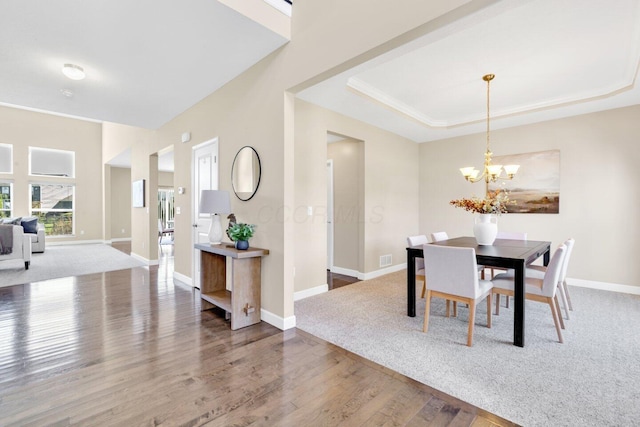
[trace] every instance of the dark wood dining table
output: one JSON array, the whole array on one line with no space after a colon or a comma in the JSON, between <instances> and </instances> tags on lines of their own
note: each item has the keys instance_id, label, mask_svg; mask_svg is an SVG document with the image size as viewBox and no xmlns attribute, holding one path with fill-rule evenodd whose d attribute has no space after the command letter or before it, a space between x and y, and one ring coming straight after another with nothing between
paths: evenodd
<instances>
[{"instance_id":1,"label":"dark wood dining table","mask_svg":"<svg viewBox=\"0 0 640 427\"><path fill-rule=\"evenodd\" d=\"M437 245L458 247L475 248L477 263L489 267L501 267L515 270L514 323L514 345L524 348L525 320L525 267L542 256L544 266L548 265L550 256L550 248L551 242L545 241L519 240L496 239L492 245L478 245L474 237L459 237L431 243ZM407 247L407 306L408 316L415 317L416 311L415 258L423 258L423 246Z\"/></svg>"}]
</instances>

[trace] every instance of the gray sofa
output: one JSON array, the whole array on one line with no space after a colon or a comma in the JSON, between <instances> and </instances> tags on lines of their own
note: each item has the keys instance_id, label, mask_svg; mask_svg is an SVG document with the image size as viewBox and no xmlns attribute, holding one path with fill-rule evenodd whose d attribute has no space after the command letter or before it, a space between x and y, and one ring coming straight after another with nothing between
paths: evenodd
<instances>
[{"instance_id":1,"label":"gray sofa","mask_svg":"<svg viewBox=\"0 0 640 427\"><path fill-rule=\"evenodd\" d=\"M22 226L25 236L29 237L31 241L31 251L34 253L43 253L45 250L45 228L42 223L38 222L37 217L31 216L33 217L27 217L5 218L1 219L0 223L5 224Z\"/></svg>"}]
</instances>

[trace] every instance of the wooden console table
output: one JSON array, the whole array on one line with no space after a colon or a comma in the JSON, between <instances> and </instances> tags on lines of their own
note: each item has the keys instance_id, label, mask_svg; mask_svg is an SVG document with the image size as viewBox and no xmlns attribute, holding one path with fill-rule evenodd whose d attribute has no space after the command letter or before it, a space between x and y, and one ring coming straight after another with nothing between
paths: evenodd
<instances>
[{"instance_id":1,"label":"wooden console table","mask_svg":"<svg viewBox=\"0 0 640 427\"><path fill-rule=\"evenodd\" d=\"M226 311L230 315L232 331L261 322L261 257L269 254L269 250L251 247L246 250L238 250L231 244L223 243L218 245L202 244L195 244L195 248L200 250L201 262L201 270L200 275L202 307L203 311L216 306ZM231 258L231 292L226 289L226 257Z\"/></svg>"}]
</instances>

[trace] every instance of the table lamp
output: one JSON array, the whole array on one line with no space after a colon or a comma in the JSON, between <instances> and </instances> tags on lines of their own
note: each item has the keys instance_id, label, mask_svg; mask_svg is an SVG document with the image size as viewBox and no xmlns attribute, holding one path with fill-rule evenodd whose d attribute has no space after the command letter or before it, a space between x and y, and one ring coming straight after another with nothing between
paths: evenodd
<instances>
[{"instance_id":1,"label":"table lamp","mask_svg":"<svg viewBox=\"0 0 640 427\"><path fill-rule=\"evenodd\" d=\"M205 214L211 214L211 222L208 236L211 244L220 244L223 236L223 231L219 214L226 214L231 213L229 192L222 190L202 190L199 207L199 212Z\"/></svg>"}]
</instances>

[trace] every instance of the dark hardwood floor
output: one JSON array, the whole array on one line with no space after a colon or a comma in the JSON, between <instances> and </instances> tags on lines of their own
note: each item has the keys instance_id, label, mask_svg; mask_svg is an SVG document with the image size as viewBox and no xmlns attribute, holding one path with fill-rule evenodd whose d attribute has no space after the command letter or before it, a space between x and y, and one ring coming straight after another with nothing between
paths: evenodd
<instances>
[{"instance_id":1,"label":"dark hardwood floor","mask_svg":"<svg viewBox=\"0 0 640 427\"><path fill-rule=\"evenodd\" d=\"M332 273L331 271L327 270L327 281L329 290L335 289L355 283L360 282L357 278L349 276L336 273Z\"/></svg>"},{"instance_id":2,"label":"dark hardwood floor","mask_svg":"<svg viewBox=\"0 0 640 427\"><path fill-rule=\"evenodd\" d=\"M160 265L147 268L138 268L0 288L0 426L195 426L199 425L216 426L370 426L379 425L438 426L505 426L513 424L296 329L282 331L264 322L232 332L222 312L214 311L201 312L198 290L173 284L173 246L163 245ZM113 244L121 250L128 252L127 244Z\"/></svg>"}]
</instances>

